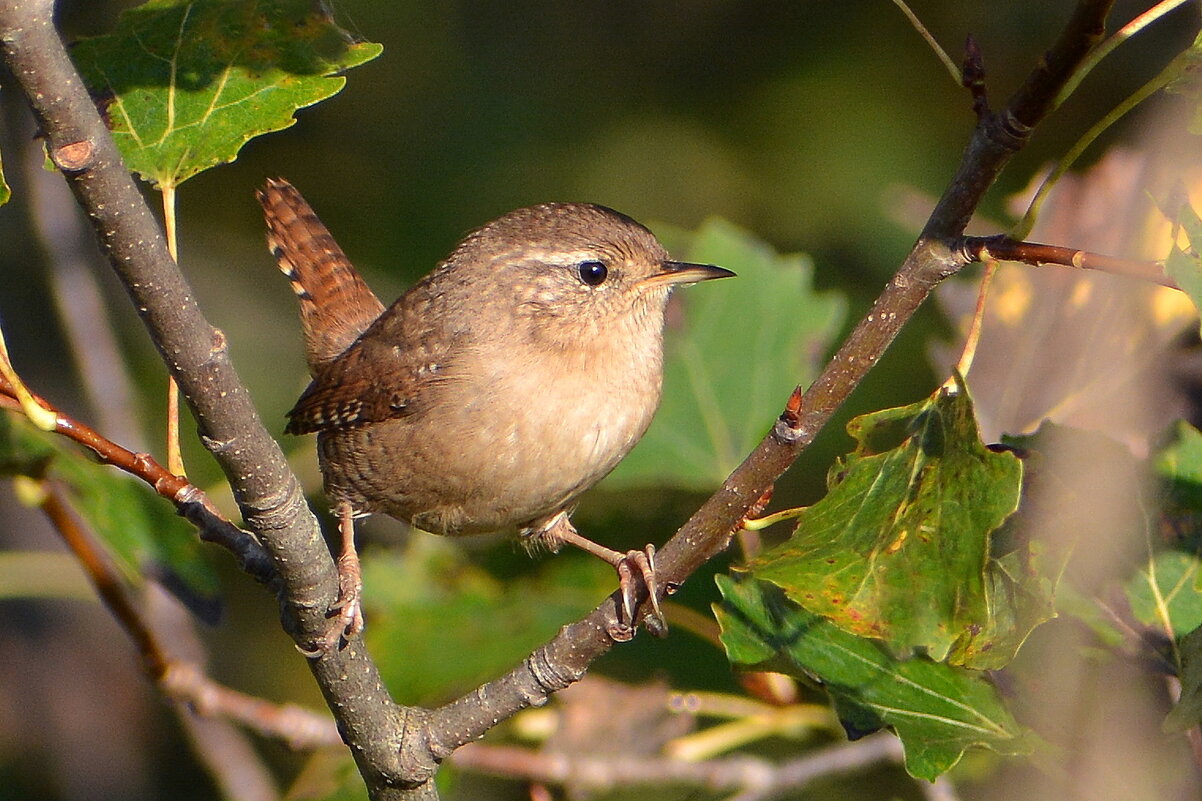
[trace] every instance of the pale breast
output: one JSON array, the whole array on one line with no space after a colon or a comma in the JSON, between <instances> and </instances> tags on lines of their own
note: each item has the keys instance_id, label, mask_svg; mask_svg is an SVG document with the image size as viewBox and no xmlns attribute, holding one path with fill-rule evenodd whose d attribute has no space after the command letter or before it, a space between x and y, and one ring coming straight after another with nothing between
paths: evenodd
<instances>
[{"instance_id":1,"label":"pale breast","mask_svg":"<svg viewBox=\"0 0 1202 801\"><path fill-rule=\"evenodd\" d=\"M631 336L603 337L570 348L508 347L491 338L457 352L443 379L422 402L420 412L358 429L324 432L319 441L323 462L341 464L336 476L327 471L327 491L333 499L346 500L359 512L383 512L435 533L451 534L493 531L521 526L566 507L614 468L644 433L658 405L662 376L662 347L659 327L653 317Z\"/></svg>"}]
</instances>

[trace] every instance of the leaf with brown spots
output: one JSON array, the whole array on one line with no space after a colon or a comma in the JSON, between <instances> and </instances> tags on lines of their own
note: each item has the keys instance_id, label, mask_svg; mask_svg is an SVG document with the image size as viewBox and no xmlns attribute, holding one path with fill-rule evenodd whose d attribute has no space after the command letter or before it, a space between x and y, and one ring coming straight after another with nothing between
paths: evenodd
<instances>
[{"instance_id":1,"label":"leaf with brown spots","mask_svg":"<svg viewBox=\"0 0 1202 801\"><path fill-rule=\"evenodd\" d=\"M781 586L793 601L857 636L879 638L899 657L923 652L936 660L978 668L996 668L1009 661L1032 627L1051 616L1051 582L1038 576L1027 547L998 556L991 552L991 535L1018 507L1022 465L1012 454L991 452L979 440L971 402L961 381L918 403L858 417L847 426L859 445L832 469L830 494L806 511L792 539L750 563L753 575Z\"/></svg>"}]
</instances>

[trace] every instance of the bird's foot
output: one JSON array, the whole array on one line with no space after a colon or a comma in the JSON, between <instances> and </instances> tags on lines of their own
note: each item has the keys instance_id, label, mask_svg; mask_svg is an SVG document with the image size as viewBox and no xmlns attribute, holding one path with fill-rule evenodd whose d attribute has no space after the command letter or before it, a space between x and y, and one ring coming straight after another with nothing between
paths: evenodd
<instances>
[{"instance_id":1,"label":"bird's foot","mask_svg":"<svg viewBox=\"0 0 1202 801\"><path fill-rule=\"evenodd\" d=\"M311 650L301 649L307 656L316 657L336 650L344 640L348 640L361 633L365 625L362 609L362 581L360 564L353 538L353 516L349 508L344 509L340 507L338 511L340 519L340 531L342 538L342 547L336 563L338 579L338 596L327 612L328 624L323 634L317 638Z\"/></svg>"},{"instance_id":2,"label":"bird's foot","mask_svg":"<svg viewBox=\"0 0 1202 801\"><path fill-rule=\"evenodd\" d=\"M640 580L646 590L649 607L642 621L648 632L658 637L666 636L668 629L660 607L658 598L660 587L655 568L655 546L649 543L643 550L631 550L624 554L600 545L579 534L568 518L568 512L563 511L548 519L543 525L529 529L529 536L554 551L564 543L573 545L613 565L618 575L621 601L617 626L609 632L616 640L629 640L633 635L633 628L639 599L637 584Z\"/></svg>"}]
</instances>

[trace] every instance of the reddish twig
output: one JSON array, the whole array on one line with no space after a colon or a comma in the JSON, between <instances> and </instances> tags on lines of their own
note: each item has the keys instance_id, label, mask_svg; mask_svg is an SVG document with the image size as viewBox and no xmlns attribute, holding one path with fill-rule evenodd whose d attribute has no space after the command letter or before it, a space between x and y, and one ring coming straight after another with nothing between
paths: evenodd
<instances>
[{"instance_id":1,"label":"reddish twig","mask_svg":"<svg viewBox=\"0 0 1202 801\"><path fill-rule=\"evenodd\" d=\"M102 461L142 480L158 494L174 504L182 516L197 527L202 540L218 544L233 553L242 569L261 583L268 584L275 579L275 569L270 559L254 536L236 526L222 515L205 493L183 477L171 473L149 454L133 452L113 442L86 424L65 414L39 396L33 395L36 402L55 415L55 432L87 448ZM0 407L20 413L25 413L11 385L0 377Z\"/></svg>"},{"instance_id":2,"label":"reddish twig","mask_svg":"<svg viewBox=\"0 0 1202 801\"><path fill-rule=\"evenodd\" d=\"M961 240L959 250L968 261L986 261L991 259L1024 263L1035 266L1055 265L1102 272L1129 277L1179 290L1179 286L1164 274L1162 262L1127 259L1065 247L1013 240L1003 235L984 237L966 237Z\"/></svg>"}]
</instances>

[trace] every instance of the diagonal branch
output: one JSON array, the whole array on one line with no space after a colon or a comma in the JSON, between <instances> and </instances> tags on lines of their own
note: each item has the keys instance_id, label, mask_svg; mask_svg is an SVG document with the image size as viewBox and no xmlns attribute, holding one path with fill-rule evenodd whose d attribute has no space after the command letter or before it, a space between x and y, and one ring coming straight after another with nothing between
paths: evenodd
<instances>
[{"instance_id":1,"label":"diagonal branch","mask_svg":"<svg viewBox=\"0 0 1202 801\"><path fill-rule=\"evenodd\" d=\"M163 238L54 28L50 0L8 0L0 5L0 52L31 107L47 142L48 152L89 217L103 251L126 290L197 421L202 441L223 469L246 522L273 559L280 578L283 626L301 647L311 649L326 627L326 613L337 594L337 576L326 544L279 447L261 423L249 396L230 363L224 335L204 319L189 285L168 253ZM361 641L308 662L375 799L434 798L432 785L409 790L403 785L398 746L415 711L394 705Z\"/></svg>"}]
</instances>

